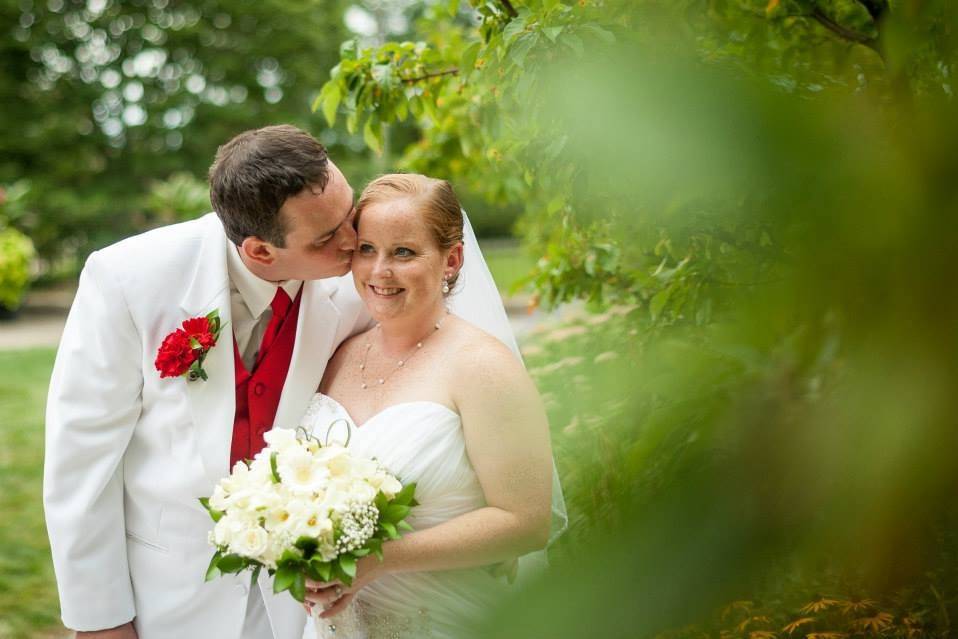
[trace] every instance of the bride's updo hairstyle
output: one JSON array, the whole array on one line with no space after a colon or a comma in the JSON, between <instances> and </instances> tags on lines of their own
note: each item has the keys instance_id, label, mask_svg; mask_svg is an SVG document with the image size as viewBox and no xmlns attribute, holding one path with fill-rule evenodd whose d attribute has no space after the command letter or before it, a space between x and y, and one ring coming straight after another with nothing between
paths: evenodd
<instances>
[{"instance_id":1,"label":"bride's updo hairstyle","mask_svg":"<svg viewBox=\"0 0 958 639\"><path fill-rule=\"evenodd\" d=\"M357 225L364 209L370 205L400 199L408 199L414 210L432 233L438 246L444 250L448 249L463 241L463 217L460 203L449 181L432 178L418 174L387 174L379 177L368 184L362 193L356 207L356 221ZM451 290L454 286L459 275L458 271L447 280Z\"/></svg>"}]
</instances>

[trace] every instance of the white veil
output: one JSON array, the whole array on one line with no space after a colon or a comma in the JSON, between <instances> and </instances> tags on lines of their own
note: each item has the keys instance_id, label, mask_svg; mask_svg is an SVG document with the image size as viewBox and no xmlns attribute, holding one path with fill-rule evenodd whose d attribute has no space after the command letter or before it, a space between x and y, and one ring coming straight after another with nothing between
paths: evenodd
<instances>
[{"instance_id":1,"label":"white veil","mask_svg":"<svg viewBox=\"0 0 958 639\"><path fill-rule=\"evenodd\" d=\"M464 261L454 293L449 296L448 301L450 310L498 338L510 348L521 361L521 355L499 292L479 247L476 236L464 210L463 213L464 226L463 231ZM552 518L549 541L550 546L567 527L568 519L560 482L553 461ZM529 557L545 561L544 553L533 553Z\"/></svg>"}]
</instances>

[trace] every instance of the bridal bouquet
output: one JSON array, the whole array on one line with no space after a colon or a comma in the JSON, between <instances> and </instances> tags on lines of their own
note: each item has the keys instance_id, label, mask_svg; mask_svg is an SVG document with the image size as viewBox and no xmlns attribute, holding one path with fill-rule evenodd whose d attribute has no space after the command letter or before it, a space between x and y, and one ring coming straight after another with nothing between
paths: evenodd
<instances>
[{"instance_id":1,"label":"bridal bouquet","mask_svg":"<svg viewBox=\"0 0 958 639\"><path fill-rule=\"evenodd\" d=\"M216 549L206 575L208 581L224 573L236 573L252 568L254 583L264 567L274 578L274 592L287 591L301 603L304 598L306 577L319 581L338 579L349 586L356 573L356 559L372 553L382 559L382 542L400 537L400 531L413 530L405 520L415 502L415 483L403 486L376 461L353 456L344 446L333 444L323 445L315 438L301 431L274 429L264 434L267 445L251 462L237 462L230 475L217 484L211 497L200 500L215 522L209 538Z\"/></svg>"}]
</instances>

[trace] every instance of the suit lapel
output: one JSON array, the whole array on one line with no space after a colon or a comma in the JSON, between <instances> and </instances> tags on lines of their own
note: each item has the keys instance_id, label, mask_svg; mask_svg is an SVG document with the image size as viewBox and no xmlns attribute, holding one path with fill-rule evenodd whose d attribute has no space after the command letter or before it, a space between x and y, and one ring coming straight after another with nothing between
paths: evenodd
<instances>
[{"instance_id":1,"label":"suit lapel","mask_svg":"<svg viewBox=\"0 0 958 639\"><path fill-rule=\"evenodd\" d=\"M216 345L209 351L204 361L204 367L209 379L187 382L188 395L200 454L207 474L215 482L228 474L230 449L235 409L235 380L232 335L230 291L226 252L230 247L218 218L211 214L204 218L207 227L193 277L181 302L181 307L191 317L202 316L217 308L222 324L222 331Z\"/></svg>"},{"instance_id":2,"label":"suit lapel","mask_svg":"<svg viewBox=\"0 0 958 639\"><path fill-rule=\"evenodd\" d=\"M317 390L328 360L332 353L341 317L340 311L331 300L331 289L320 281L305 282L298 320L296 340L286 379L274 421L274 427L294 428L298 426L310 400Z\"/></svg>"}]
</instances>

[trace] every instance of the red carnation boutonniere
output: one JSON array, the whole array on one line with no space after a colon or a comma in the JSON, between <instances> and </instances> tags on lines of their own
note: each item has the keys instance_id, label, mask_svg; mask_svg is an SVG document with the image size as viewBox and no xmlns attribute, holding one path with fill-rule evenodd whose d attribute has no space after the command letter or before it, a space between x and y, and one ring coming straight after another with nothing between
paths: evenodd
<instances>
[{"instance_id":1,"label":"red carnation boutonniere","mask_svg":"<svg viewBox=\"0 0 958 639\"><path fill-rule=\"evenodd\" d=\"M182 376L186 376L189 382L199 379L207 380L208 376L202 366L204 360L208 352L216 343L221 330L221 325L218 310L215 309L204 317L191 318L184 321L181 326L166 337L158 350L155 365L161 378Z\"/></svg>"}]
</instances>

